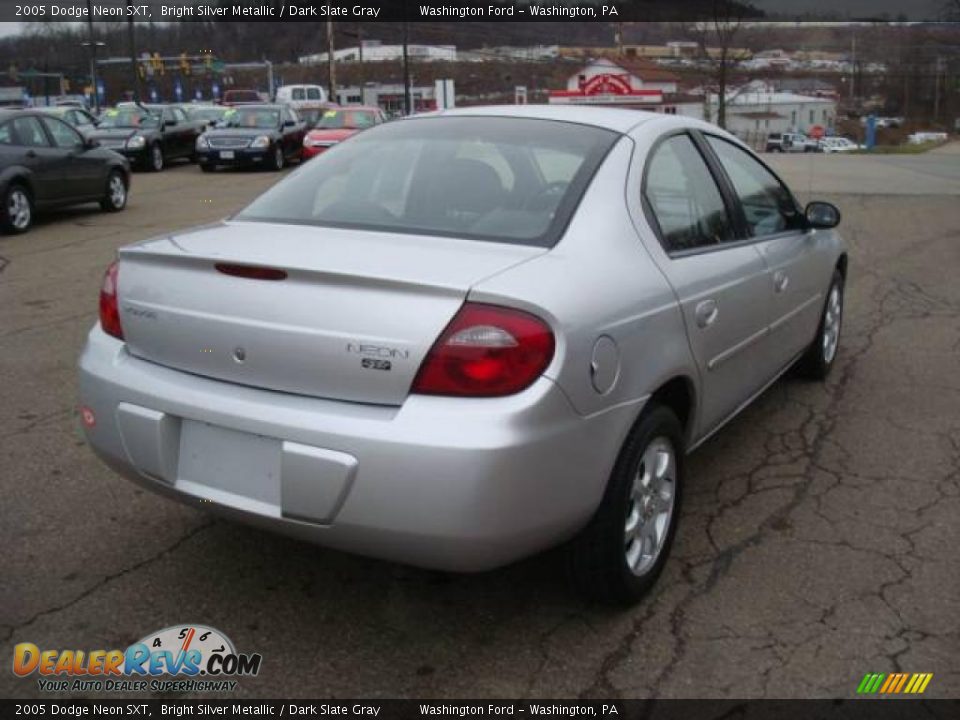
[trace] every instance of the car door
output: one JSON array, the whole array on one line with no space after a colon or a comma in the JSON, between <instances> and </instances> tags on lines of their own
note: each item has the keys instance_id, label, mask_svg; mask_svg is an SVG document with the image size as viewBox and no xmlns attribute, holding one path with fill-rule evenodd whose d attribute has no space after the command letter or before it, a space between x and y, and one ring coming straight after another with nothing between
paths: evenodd
<instances>
[{"instance_id":1,"label":"car door","mask_svg":"<svg viewBox=\"0 0 960 720\"><path fill-rule=\"evenodd\" d=\"M769 310L770 341L768 345L773 364L780 369L793 360L809 344L817 329L827 283L822 267L826 249L817 233L808 229L802 209L782 181L764 164L747 150L724 138L707 134L707 143L716 156L739 201L749 235L757 241L756 246L770 271L770 283L758 300Z\"/></svg>"},{"instance_id":2,"label":"car door","mask_svg":"<svg viewBox=\"0 0 960 720\"><path fill-rule=\"evenodd\" d=\"M22 115L11 121L15 142L15 161L29 169L32 174L34 198L38 205L61 202L67 199L69 191L65 186L65 168L67 152L58 148L54 148L38 117L31 115Z\"/></svg>"},{"instance_id":3,"label":"car door","mask_svg":"<svg viewBox=\"0 0 960 720\"><path fill-rule=\"evenodd\" d=\"M63 168L63 193L66 198L73 199L102 195L106 186L106 166L102 159L86 147L84 139L77 130L55 117L45 116L42 121L47 130L55 148L62 150L66 153Z\"/></svg>"},{"instance_id":4,"label":"car door","mask_svg":"<svg viewBox=\"0 0 960 720\"><path fill-rule=\"evenodd\" d=\"M201 127L202 123L190 117L184 109L179 107L174 107L172 110L178 124L178 127L181 131L182 146L184 155L189 156L193 154L195 149L196 140L202 131Z\"/></svg>"},{"instance_id":5,"label":"car door","mask_svg":"<svg viewBox=\"0 0 960 720\"><path fill-rule=\"evenodd\" d=\"M162 122L162 132L165 146L164 151L169 159L181 157L185 154L185 142L184 135L185 129L182 123L178 122L178 118L173 107L164 107L161 112Z\"/></svg>"},{"instance_id":6,"label":"car door","mask_svg":"<svg viewBox=\"0 0 960 720\"><path fill-rule=\"evenodd\" d=\"M768 271L756 247L745 239L736 221L734 203L726 187L718 182L717 169L709 167L702 148L692 133L682 132L661 137L648 154L642 184L642 200L645 216L658 235L661 245L652 254L673 288L681 308L691 349L699 370L701 384L699 436L709 433L765 386L770 376L766 360L767 309L762 301L769 284Z\"/></svg>"}]
</instances>

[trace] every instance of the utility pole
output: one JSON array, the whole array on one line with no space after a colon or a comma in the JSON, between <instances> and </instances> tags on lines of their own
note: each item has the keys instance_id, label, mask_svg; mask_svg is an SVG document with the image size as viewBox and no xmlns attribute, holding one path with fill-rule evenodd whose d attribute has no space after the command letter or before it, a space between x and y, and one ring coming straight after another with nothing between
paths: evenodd
<instances>
[{"instance_id":1,"label":"utility pole","mask_svg":"<svg viewBox=\"0 0 960 720\"><path fill-rule=\"evenodd\" d=\"M334 45L333 25L332 21L328 19L326 22L327 48L328 62L328 99L332 102L336 102L336 87L335 68ZM329 18L330 7L330 0L327 1L328 16Z\"/></svg>"},{"instance_id":2,"label":"utility pole","mask_svg":"<svg viewBox=\"0 0 960 720\"><path fill-rule=\"evenodd\" d=\"M133 93L133 98L134 102L139 103L141 99L138 68L138 62L136 52L134 24L131 12L132 0L126 0L127 11L128 15L128 40L129 52L131 63L131 74Z\"/></svg>"},{"instance_id":3,"label":"utility pole","mask_svg":"<svg viewBox=\"0 0 960 720\"><path fill-rule=\"evenodd\" d=\"M411 104L411 84L409 68L408 45L408 23L406 19L406 2L404 2L403 39L402 52L404 96L404 114L409 116L412 112Z\"/></svg>"},{"instance_id":4,"label":"utility pole","mask_svg":"<svg viewBox=\"0 0 960 720\"><path fill-rule=\"evenodd\" d=\"M98 89L97 85L96 66L97 43L94 37L92 14L92 0L87 0L87 15L88 21L89 43L91 52L90 63L90 72L93 98L95 114L99 115L100 109Z\"/></svg>"},{"instance_id":5,"label":"utility pole","mask_svg":"<svg viewBox=\"0 0 960 720\"><path fill-rule=\"evenodd\" d=\"M855 82L857 61L856 54L856 31L854 26L853 31L851 48L850 87L849 85L850 96L849 98L851 106L854 104L855 94Z\"/></svg>"},{"instance_id":6,"label":"utility pole","mask_svg":"<svg viewBox=\"0 0 960 720\"><path fill-rule=\"evenodd\" d=\"M363 34L362 23L358 21L357 26L358 59L359 65L359 83L361 91L361 102L364 102L363 97L363 89L365 86L365 75L363 51Z\"/></svg>"},{"instance_id":7,"label":"utility pole","mask_svg":"<svg viewBox=\"0 0 960 720\"><path fill-rule=\"evenodd\" d=\"M934 77L934 102L933 119L935 122L939 119L940 109L940 77L943 67L942 69L943 58L939 54L936 59L936 63Z\"/></svg>"}]
</instances>

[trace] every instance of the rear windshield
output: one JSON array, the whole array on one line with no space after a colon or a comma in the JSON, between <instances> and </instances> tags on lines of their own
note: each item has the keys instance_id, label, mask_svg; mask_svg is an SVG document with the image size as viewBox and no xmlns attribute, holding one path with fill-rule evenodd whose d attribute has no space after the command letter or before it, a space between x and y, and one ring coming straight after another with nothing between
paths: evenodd
<instances>
[{"instance_id":1,"label":"rear windshield","mask_svg":"<svg viewBox=\"0 0 960 720\"><path fill-rule=\"evenodd\" d=\"M520 118L432 117L411 119L377 126L329 149L258 198L233 219L248 221L263 221L437 235L551 247L558 240L595 171L619 135L606 129L570 123Z\"/></svg>"},{"instance_id":2,"label":"rear windshield","mask_svg":"<svg viewBox=\"0 0 960 720\"><path fill-rule=\"evenodd\" d=\"M314 126L319 129L363 129L374 125L376 118L374 111L358 110L329 110L324 112Z\"/></svg>"}]
</instances>

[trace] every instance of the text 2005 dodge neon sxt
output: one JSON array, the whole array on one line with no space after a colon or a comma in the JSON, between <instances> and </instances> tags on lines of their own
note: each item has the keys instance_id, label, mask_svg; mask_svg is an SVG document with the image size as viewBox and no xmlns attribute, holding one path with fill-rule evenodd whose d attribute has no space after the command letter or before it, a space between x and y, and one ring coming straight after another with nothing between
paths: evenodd
<instances>
[{"instance_id":1,"label":"text 2005 dodge neon sxt","mask_svg":"<svg viewBox=\"0 0 960 720\"><path fill-rule=\"evenodd\" d=\"M359 135L298 170L227 221L122 248L104 278L98 323L79 359L81 403L89 443L110 466L153 490L323 545L432 568L471 571L493 568L570 539L571 568L579 585L604 600L634 601L652 584L666 560L679 517L685 455L797 361L813 376L825 376L837 355L847 261L834 206L815 202L802 209L778 177L736 139L711 125L679 117L614 109L525 107L457 110L389 123Z\"/></svg>"}]
</instances>

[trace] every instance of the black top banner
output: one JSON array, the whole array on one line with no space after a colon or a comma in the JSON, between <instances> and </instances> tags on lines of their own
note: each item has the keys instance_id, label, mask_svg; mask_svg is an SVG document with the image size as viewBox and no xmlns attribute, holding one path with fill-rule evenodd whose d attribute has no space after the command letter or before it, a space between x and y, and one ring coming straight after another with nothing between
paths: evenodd
<instances>
[{"instance_id":1,"label":"black top banner","mask_svg":"<svg viewBox=\"0 0 960 720\"><path fill-rule=\"evenodd\" d=\"M219 0L134 0L129 4L124 0L28 0L21 3L4 0L0 5L0 22L53 22L74 21L113 22L120 20L181 22L234 21L285 21L420 22L462 20L467 21L510 21L611 22L744 20L809 22L820 21L942 21L957 19L952 5L939 0L745 0L495 0L480 1L440 0Z\"/></svg>"}]
</instances>

